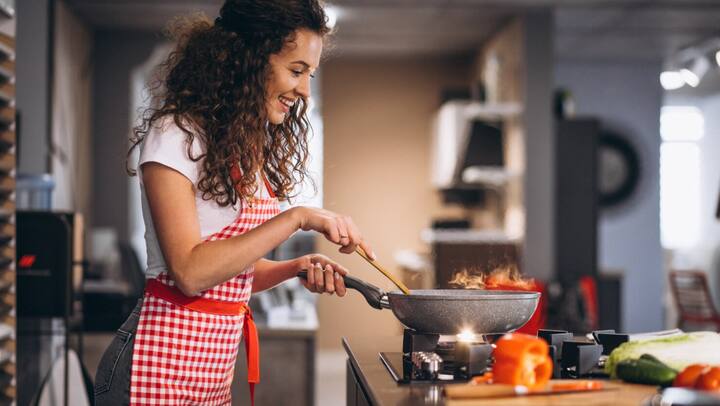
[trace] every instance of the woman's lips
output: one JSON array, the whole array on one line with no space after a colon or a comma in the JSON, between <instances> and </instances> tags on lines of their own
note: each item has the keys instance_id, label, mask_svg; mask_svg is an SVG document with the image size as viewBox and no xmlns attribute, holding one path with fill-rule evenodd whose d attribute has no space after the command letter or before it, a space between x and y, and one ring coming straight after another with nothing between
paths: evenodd
<instances>
[{"instance_id":1,"label":"woman's lips","mask_svg":"<svg viewBox=\"0 0 720 406\"><path fill-rule=\"evenodd\" d=\"M294 100L291 99L286 97L282 96L278 97L278 103L280 104L280 108L284 113L288 113L290 109L294 104Z\"/></svg>"},{"instance_id":2,"label":"woman's lips","mask_svg":"<svg viewBox=\"0 0 720 406\"><path fill-rule=\"evenodd\" d=\"M280 110L284 113L288 113L289 111L289 107L283 103L284 102L278 100L279 106L280 106Z\"/></svg>"}]
</instances>

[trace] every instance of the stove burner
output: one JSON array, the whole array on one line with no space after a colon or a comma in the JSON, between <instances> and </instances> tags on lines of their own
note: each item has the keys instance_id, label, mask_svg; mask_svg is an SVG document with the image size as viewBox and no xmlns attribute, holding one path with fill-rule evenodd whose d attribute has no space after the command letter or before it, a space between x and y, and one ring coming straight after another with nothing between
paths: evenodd
<instances>
[{"instance_id":1,"label":"stove burner","mask_svg":"<svg viewBox=\"0 0 720 406\"><path fill-rule=\"evenodd\" d=\"M574 338L573 334L563 330L548 330L542 329L538 331L538 336L546 341L550 348L550 355L553 360L553 378L575 378L595 376L605 374L597 369L603 349L602 345L597 344L593 341Z\"/></svg>"},{"instance_id":2,"label":"stove burner","mask_svg":"<svg viewBox=\"0 0 720 406\"><path fill-rule=\"evenodd\" d=\"M425 352L430 351L434 351L438 344L440 338L439 334L427 334L419 333L414 330L405 328L403 334L403 346L402 353L407 354L420 351Z\"/></svg>"},{"instance_id":3,"label":"stove burner","mask_svg":"<svg viewBox=\"0 0 720 406\"><path fill-rule=\"evenodd\" d=\"M469 379L474 376L481 375L485 373L490 363L493 348L491 344L481 343L457 342L454 349L454 363L456 370L454 375L459 378Z\"/></svg>"},{"instance_id":4,"label":"stove burner","mask_svg":"<svg viewBox=\"0 0 720 406\"><path fill-rule=\"evenodd\" d=\"M577 378L595 375L594 369L596 368L603 350L603 346L593 342L572 340L563 342L563 354L560 363L562 378Z\"/></svg>"},{"instance_id":5,"label":"stove burner","mask_svg":"<svg viewBox=\"0 0 720 406\"><path fill-rule=\"evenodd\" d=\"M503 334L484 335L481 342L445 341L449 337L436 334L426 334L405 328L403 335L403 345L402 352L380 352L380 358L394 379L399 383L465 382L473 377L484 374L492 364L492 343ZM602 370L602 360L603 346L591 340L577 337L565 330L539 330L537 335L549 344L551 357L554 363L553 378L573 378L606 376Z\"/></svg>"},{"instance_id":6,"label":"stove burner","mask_svg":"<svg viewBox=\"0 0 720 406\"><path fill-rule=\"evenodd\" d=\"M492 346L484 342L440 341L439 334L424 334L405 328L403 336L403 353L386 352L380 353L380 358L398 383L407 383L435 381L453 381L464 382L474 376L483 374L490 363L492 351Z\"/></svg>"},{"instance_id":7,"label":"stove burner","mask_svg":"<svg viewBox=\"0 0 720 406\"><path fill-rule=\"evenodd\" d=\"M414 369L421 377L429 379L436 379L443 366L443 359L435 353L431 352L412 352L410 356Z\"/></svg>"}]
</instances>

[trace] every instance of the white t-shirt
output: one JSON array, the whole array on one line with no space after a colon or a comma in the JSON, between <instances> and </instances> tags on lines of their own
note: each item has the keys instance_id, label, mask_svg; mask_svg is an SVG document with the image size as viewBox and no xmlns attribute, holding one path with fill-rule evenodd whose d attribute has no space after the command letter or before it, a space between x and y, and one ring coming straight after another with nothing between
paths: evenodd
<instances>
[{"instance_id":1,"label":"white t-shirt","mask_svg":"<svg viewBox=\"0 0 720 406\"><path fill-rule=\"evenodd\" d=\"M165 119L156 123L140 145L140 157L138 163L138 174L141 191L142 211L145 227L145 237L147 252L147 259L146 278L154 278L162 272L168 270L158 241L144 187L141 165L148 162L156 162L175 170L190 180L193 186L198 219L202 238L212 235L231 223L237 218L240 202L233 206L220 207L214 200L203 200L201 192L196 188L201 172L204 159L194 162L187 154L187 135L170 119ZM196 157L204 153L205 145L198 137L194 137L191 150L192 156ZM260 180L256 197L267 198L269 193Z\"/></svg>"}]
</instances>

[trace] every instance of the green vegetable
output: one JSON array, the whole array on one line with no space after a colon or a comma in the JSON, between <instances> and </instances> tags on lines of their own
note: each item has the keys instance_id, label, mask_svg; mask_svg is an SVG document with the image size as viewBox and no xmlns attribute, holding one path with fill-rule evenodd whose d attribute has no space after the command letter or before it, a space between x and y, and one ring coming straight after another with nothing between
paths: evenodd
<instances>
[{"instance_id":1,"label":"green vegetable","mask_svg":"<svg viewBox=\"0 0 720 406\"><path fill-rule=\"evenodd\" d=\"M638 359L627 359L618 363L616 367L616 373L619 378L628 382L653 385L669 386L678 374L678 372L664 364L651 355L645 354Z\"/></svg>"},{"instance_id":2,"label":"green vegetable","mask_svg":"<svg viewBox=\"0 0 720 406\"><path fill-rule=\"evenodd\" d=\"M720 335L713 332L693 332L665 338L626 342L614 349L606 361L605 370L611 377L616 378L616 367L621 361L629 359L637 359L646 354L653 357L657 360L676 370L682 370L687 366L695 363L720 364Z\"/></svg>"},{"instance_id":3,"label":"green vegetable","mask_svg":"<svg viewBox=\"0 0 720 406\"><path fill-rule=\"evenodd\" d=\"M646 360L660 364L666 367L668 366L666 365L656 357L651 354L645 353L646 354L642 354L640 357L641 360Z\"/></svg>"}]
</instances>

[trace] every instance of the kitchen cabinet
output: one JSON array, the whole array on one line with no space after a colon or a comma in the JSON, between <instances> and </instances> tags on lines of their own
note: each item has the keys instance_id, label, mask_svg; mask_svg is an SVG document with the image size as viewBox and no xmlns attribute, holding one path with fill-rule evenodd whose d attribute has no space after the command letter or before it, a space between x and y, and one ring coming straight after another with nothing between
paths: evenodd
<instances>
[{"instance_id":1,"label":"kitchen cabinet","mask_svg":"<svg viewBox=\"0 0 720 406\"><path fill-rule=\"evenodd\" d=\"M363 388L363 384L361 382L350 361L346 361L346 406L369 406L371 403L366 394Z\"/></svg>"},{"instance_id":2,"label":"kitchen cabinet","mask_svg":"<svg viewBox=\"0 0 720 406\"><path fill-rule=\"evenodd\" d=\"M471 136L474 130L478 130L476 123L502 123L508 120L519 116L521 109L520 104L510 103L489 105L471 101L450 101L443 104L435 115L433 126L433 132L431 146L431 179L433 186L439 189L450 189L458 186L461 180L464 162L469 149L474 143ZM484 167L485 172L477 174L475 178L484 179L494 183L501 183L507 180L508 175L502 165L495 168ZM499 151L501 161L503 152Z\"/></svg>"},{"instance_id":3,"label":"kitchen cabinet","mask_svg":"<svg viewBox=\"0 0 720 406\"><path fill-rule=\"evenodd\" d=\"M255 386L255 398L257 406L266 405L280 405L313 406L315 397L314 388L315 364L315 330L293 329L280 329L258 326L260 346L260 383ZM247 382L247 367L244 343L240 343L236 364L234 381L231 388L233 404L242 405L249 405L249 388Z\"/></svg>"}]
</instances>

